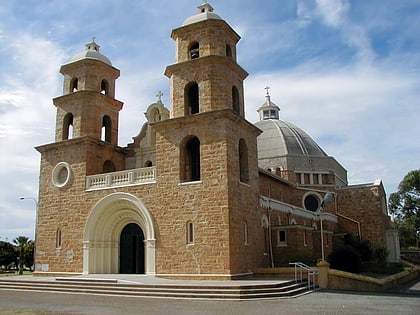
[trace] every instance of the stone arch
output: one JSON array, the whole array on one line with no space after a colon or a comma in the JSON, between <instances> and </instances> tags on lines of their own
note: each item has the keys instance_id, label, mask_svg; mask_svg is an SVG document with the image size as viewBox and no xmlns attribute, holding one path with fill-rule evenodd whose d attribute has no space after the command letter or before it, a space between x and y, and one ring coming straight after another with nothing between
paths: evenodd
<instances>
[{"instance_id":1,"label":"stone arch","mask_svg":"<svg viewBox=\"0 0 420 315\"><path fill-rule=\"evenodd\" d=\"M135 223L142 229L145 239L145 274L155 275L155 232L153 219L149 211L139 198L133 195L126 193L113 193L98 201L93 208L86 225L85 230L83 246L83 274L96 273L110 274L119 272L119 238L122 231L125 226L130 223Z\"/></svg>"}]
</instances>

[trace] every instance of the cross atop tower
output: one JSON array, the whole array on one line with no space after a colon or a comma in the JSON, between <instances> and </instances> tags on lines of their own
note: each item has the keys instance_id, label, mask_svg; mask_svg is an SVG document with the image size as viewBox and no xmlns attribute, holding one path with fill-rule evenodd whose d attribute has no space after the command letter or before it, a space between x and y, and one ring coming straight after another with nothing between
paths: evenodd
<instances>
[{"instance_id":1,"label":"cross atop tower","mask_svg":"<svg viewBox=\"0 0 420 315\"><path fill-rule=\"evenodd\" d=\"M268 86L267 85L264 89L266 90L266 95L269 96L269 91L270 87Z\"/></svg>"},{"instance_id":2,"label":"cross atop tower","mask_svg":"<svg viewBox=\"0 0 420 315\"><path fill-rule=\"evenodd\" d=\"M161 91L158 91L157 95L156 93L156 97L158 98L158 101L156 102L162 103L162 96L164 95Z\"/></svg>"},{"instance_id":3,"label":"cross atop tower","mask_svg":"<svg viewBox=\"0 0 420 315\"><path fill-rule=\"evenodd\" d=\"M203 0L203 3L199 6L198 7L199 13L204 13L213 12L214 10L214 8L206 1L208 0Z\"/></svg>"}]
</instances>

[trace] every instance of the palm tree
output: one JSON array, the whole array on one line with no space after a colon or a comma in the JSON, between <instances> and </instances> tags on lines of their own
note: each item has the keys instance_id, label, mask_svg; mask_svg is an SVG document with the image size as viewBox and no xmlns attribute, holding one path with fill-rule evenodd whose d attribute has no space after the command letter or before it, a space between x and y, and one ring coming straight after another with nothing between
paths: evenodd
<instances>
[{"instance_id":1,"label":"palm tree","mask_svg":"<svg viewBox=\"0 0 420 315\"><path fill-rule=\"evenodd\" d=\"M13 241L14 244L17 245L19 253L19 275L21 275L23 274L24 256L25 247L28 242L29 242L29 238L24 236L18 236L20 237L16 237Z\"/></svg>"}]
</instances>

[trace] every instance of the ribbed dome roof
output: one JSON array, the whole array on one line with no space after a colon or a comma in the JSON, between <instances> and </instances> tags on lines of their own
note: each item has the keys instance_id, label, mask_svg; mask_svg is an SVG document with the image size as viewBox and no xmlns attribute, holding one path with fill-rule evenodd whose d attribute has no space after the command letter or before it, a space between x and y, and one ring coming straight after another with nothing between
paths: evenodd
<instances>
[{"instance_id":1,"label":"ribbed dome roof","mask_svg":"<svg viewBox=\"0 0 420 315\"><path fill-rule=\"evenodd\" d=\"M101 61L111 66L112 66L112 64L110 60L105 56L98 52L100 47L93 38L91 43L86 44L86 49L82 52L79 53L75 55L71 58L71 62L73 62L85 59L93 59Z\"/></svg>"},{"instance_id":2,"label":"ribbed dome roof","mask_svg":"<svg viewBox=\"0 0 420 315\"><path fill-rule=\"evenodd\" d=\"M258 138L258 154L260 159L272 158L290 155L299 156L326 157L327 155L308 134L298 127L288 122L280 120L279 117L280 108L272 102L269 93L269 87L266 87L267 92L265 97L265 101L258 110L260 117L260 121L255 124L258 128L262 130L262 134Z\"/></svg>"},{"instance_id":3,"label":"ribbed dome roof","mask_svg":"<svg viewBox=\"0 0 420 315\"><path fill-rule=\"evenodd\" d=\"M310 136L301 129L291 123L285 121L274 119L267 119L256 122L255 126L262 130L262 134L258 138L258 152L259 158L269 158L290 155L321 157L326 157L328 156L317 144Z\"/></svg>"}]
</instances>

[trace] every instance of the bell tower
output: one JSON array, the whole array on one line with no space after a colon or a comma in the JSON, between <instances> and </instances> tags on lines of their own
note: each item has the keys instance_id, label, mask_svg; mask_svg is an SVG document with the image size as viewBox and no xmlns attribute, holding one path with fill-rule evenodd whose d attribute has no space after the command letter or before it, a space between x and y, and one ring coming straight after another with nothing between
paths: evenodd
<instances>
[{"instance_id":1,"label":"bell tower","mask_svg":"<svg viewBox=\"0 0 420 315\"><path fill-rule=\"evenodd\" d=\"M54 99L54 104L57 108L55 141L57 142L80 137L89 136L117 146L118 138L118 116L119 112L122 108L122 103L115 99L115 81L120 76L120 71L112 66L111 61L105 56L98 52L100 47L94 40L86 45L85 50L72 58L71 62L62 66L60 71L64 76L63 91L63 95Z\"/></svg>"},{"instance_id":2,"label":"bell tower","mask_svg":"<svg viewBox=\"0 0 420 315\"><path fill-rule=\"evenodd\" d=\"M156 164L158 176L157 186L164 192L160 201L162 209L171 209L175 203L183 206L176 210L168 212L166 226L160 226L161 236L169 239L179 255L179 263L164 253L159 253L159 259L172 262L168 274L215 274L231 278L238 274L249 272L261 264L264 245L260 231L260 220L258 212L259 198L257 152L257 140L260 130L245 120L243 81L249 74L237 64L236 47L240 37L214 10L206 0L198 8L198 13L186 19L180 27L173 30L171 36L175 43L175 63L166 68L165 74L170 80L170 95L171 105L170 118L152 125L156 132ZM185 230L186 238L173 239L173 229Z\"/></svg>"},{"instance_id":3,"label":"bell tower","mask_svg":"<svg viewBox=\"0 0 420 315\"><path fill-rule=\"evenodd\" d=\"M185 19L181 27L173 30L171 36L176 44L176 63L166 68L165 75L169 77L171 81L172 116L177 117L223 109L231 109L244 119L244 101L243 80L249 75L236 63L236 46L240 37L230 26L215 13L213 7L205 1L198 9L198 14Z\"/></svg>"}]
</instances>

